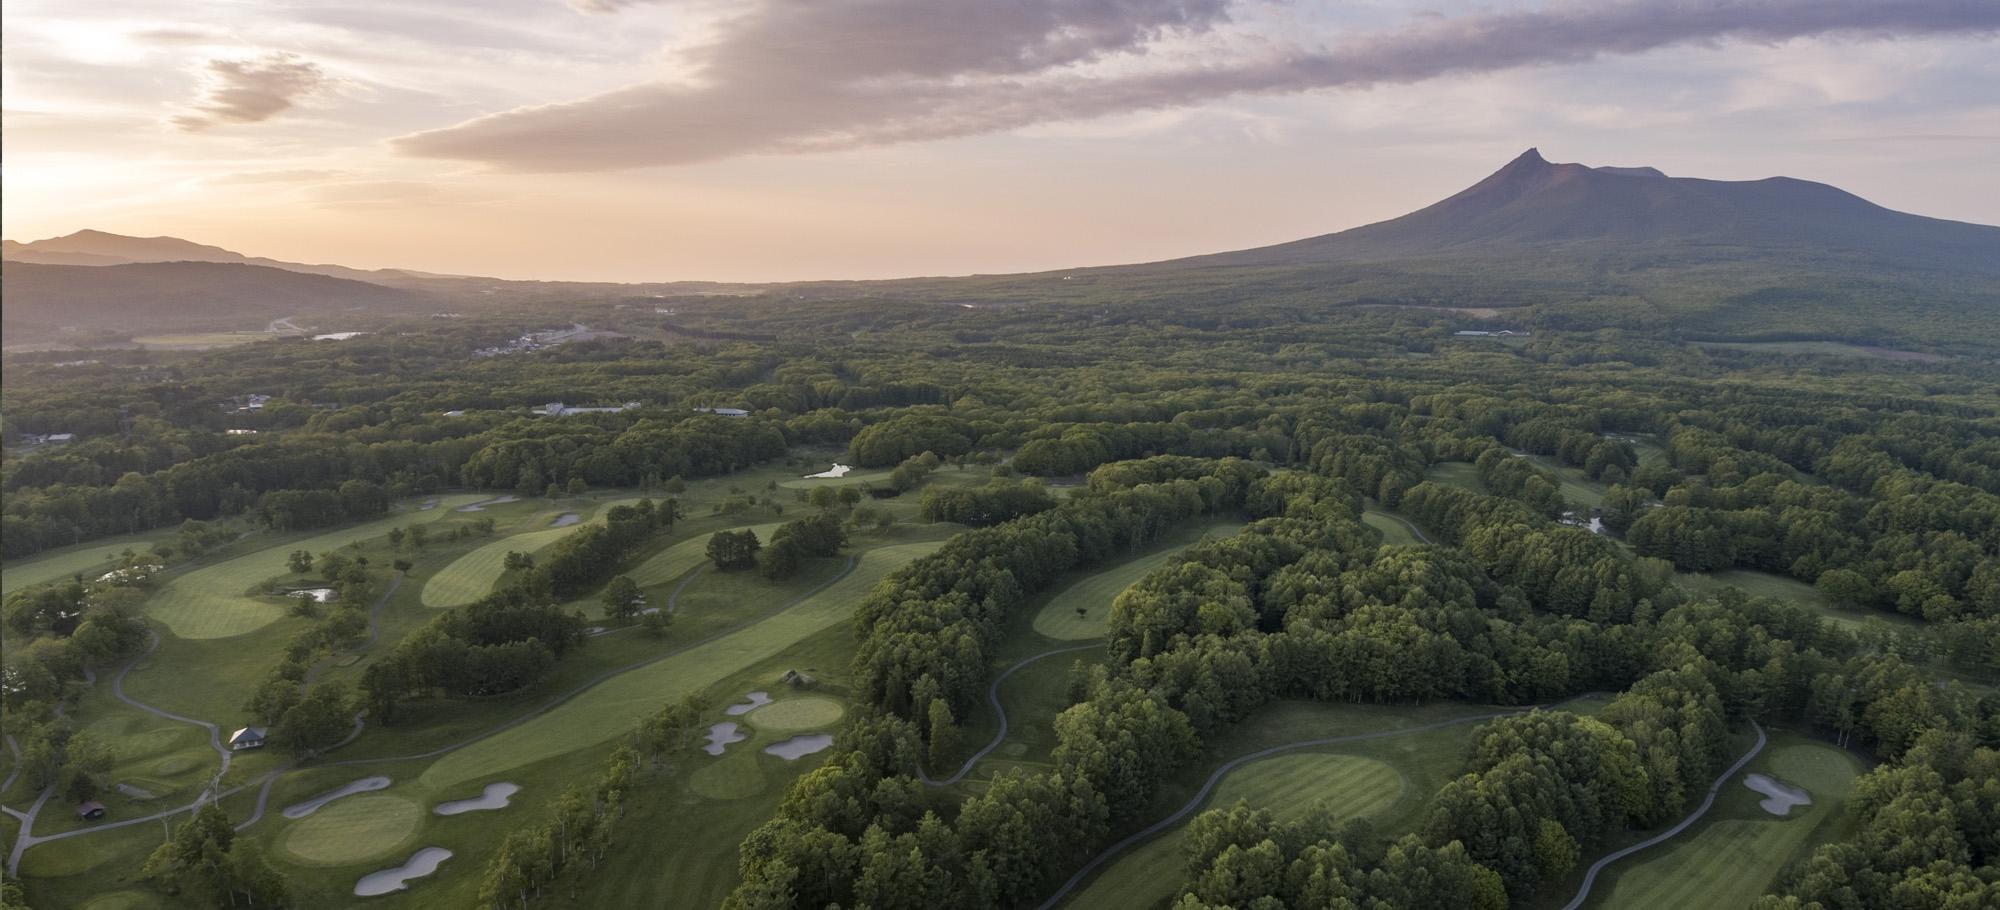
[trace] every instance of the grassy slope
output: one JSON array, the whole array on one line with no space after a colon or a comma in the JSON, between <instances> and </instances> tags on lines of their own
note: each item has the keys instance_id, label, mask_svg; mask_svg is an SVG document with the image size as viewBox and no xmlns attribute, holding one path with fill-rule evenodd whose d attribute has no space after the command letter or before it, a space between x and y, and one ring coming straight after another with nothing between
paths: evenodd
<instances>
[{"instance_id":1,"label":"grassy slope","mask_svg":"<svg viewBox=\"0 0 2000 910\"><path fill-rule=\"evenodd\" d=\"M663 584L675 580L707 561L706 547L714 532L706 531L685 540L675 543L647 560L627 574L641 587ZM769 543L772 534L783 522L772 522L750 526L746 528L756 533L760 543Z\"/></svg>"},{"instance_id":2,"label":"grassy slope","mask_svg":"<svg viewBox=\"0 0 2000 910\"><path fill-rule=\"evenodd\" d=\"M154 542L172 536L170 531L153 531L134 535L105 539L44 552L28 558L8 563L0 573L0 593L11 593L22 588L68 577L80 573L89 578L110 570L124 551L143 552Z\"/></svg>"},{"instance_id":3,"label":"grassy slope","mask_svg":"<svg viewBox=\"0 0 2000 910\"><path fill-rule=\"evenodd\" d=\"M559 710L537 718L444 757L421 775L423 783L431 787L450 786L600 743L621 734L641 714L684 693L703 690L741 666L761 660L847 617L873 584L890 571L938 548L938 541L887 546L861 554L856 569L805 602L749 628L731 633L670 659L617 676L585 692Z\"/></svg>"},{"instance_id":4,"label":"grassy slope","mask_svg":"<svg viewBox=\"0 0 2000 910\"><path fill-rule=\"evenodd\" d=\"M384 535L394 527L435 521L450 515L454 506L478 500L473 494L443 498L436 507L425 511L404 511L374 521L283 544L277 544L174 577L161 587L148 604L148 616L165 624L174 635L188 639L226 638L252 632L285 616L284 605L278 599L253 596L248 592L266 580L290 574L285 564L287 553L302 549L316 553L336 549L348 543Z\"/></svg>"},{"instance_id":5,"label":"grassy slope","mask_svg":"<svg viewBox=\"0 0 2000 910\"><path fill-rule=\"evenodd\" d=\"M1061 590L1040 609L1033 622L1034 631L1055 641L1083 641L1103 636L1112 602L1116 596L1145 575L1162 566L1174 555L1206 536L1229 536L1244 525L1235 519L1186 523L1159 541L1150 553L1103 569Z\"/></svg>"},{"instance_id":6,"label":"grassy slope","mask_svg":"<svg viewBox=\"0 0 2000 910\"><path fill-rule=\"evenodd\" d=\"M1687 907L1743 907L1768 890L1786 867L1841 832L1845 825L1844 808L1862 764L1849 753L1826 744L1782 735L1747 768L1806 789L1815 801L1808 807L1795 807L1787 817L1772 817L1757 805L1760 796L1742 785L1740 777L1726 785L1709 818L1677 839L1605 870L1588 907L1628 910L1668 910Z\"/></svg>"}]
</instances>

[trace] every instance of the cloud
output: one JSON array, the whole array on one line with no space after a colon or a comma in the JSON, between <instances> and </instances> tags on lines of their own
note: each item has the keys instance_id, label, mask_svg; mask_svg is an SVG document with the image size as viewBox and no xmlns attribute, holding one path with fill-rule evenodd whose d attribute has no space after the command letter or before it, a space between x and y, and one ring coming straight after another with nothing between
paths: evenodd
<instances>
[{"instance_id":1,"label":"cloud","mask_svg":"<svg viewBox=\"0 0 2000 910\"><path fill-rule=\"evenodd\" d=\"M250 123L264 121L293 107L295 102L321 89L328 81L326 74L315 64L293 54L274 52L252 59L210 59L203 70L204 89L190 112L173 117L171 121L184 130L199 131L221 123Z\"/></svg>"},{"instance_id":2,"label":"cloud","mask_svg":"<svg viewBox=\"0 0 2000 910\"><path fill-rule=\"evenodd\" d=\"M1988 0L1628 0L1605 3L1555 2L1539 8L1452 16L1416 15L1398 28L1350 35L1317 46L1230 31L1229 0L1028 0L999 4L976 0L768 0L718 27L712 41L686 51L695 79L637 85L571 102L516 109L393 140L394 149L412 156L477 161L513 171L580 171L681 164L752 154L795 153L974 135L1046 123L1180 107L1229 96L1419 82L1444 76L1567 64L1676 46L1736 41L1772 43L1819 35L1874 39L1944 34L1990 34L2000 29L2000 5ZM621 2L599 0L593 7L614 10Z\"/></svg>"}]
</instances>

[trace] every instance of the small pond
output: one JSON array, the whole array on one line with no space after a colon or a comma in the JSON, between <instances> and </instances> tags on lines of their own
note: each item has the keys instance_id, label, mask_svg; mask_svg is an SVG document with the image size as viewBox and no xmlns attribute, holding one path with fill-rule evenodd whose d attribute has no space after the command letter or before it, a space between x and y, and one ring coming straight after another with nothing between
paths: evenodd
<instances>
[{"instance_id":1,"label":"small pond","mask_svg":"<svg viewBox=\"0 0 2000 910\"><path fill-rule=\"evenodd\" d=\"M518 785L510 782L497 782L486 785L481 796L475 798L447 801L434 807L433 812L438 815L448 816L477 811L495 810L507 807L510 803L511 796L519 790Z\"/></svg>"},{"instance_id":2,"label":"small pond","mask_svg":"<svg viewBox=\"0 0 2000 910\"><path fill-rule=\"evenodd\" d=\"M832 743L834 737L830 734L819 733L795 736L763 748L764 753L775 755L787 761L791 761L827 749Z\"/></svg>"},{"instance_id":3,"label":"small pond","mask_svg":"<svg viewBox=\"0 0 2000 910\"><path fill-rule=\"evenodd\" d=\"M487 507L520 501L519 496L506 495L458 507L455 511L468 513L482 511Z\"/></svg>"},{"instance_id":4,"label":"small pond","mask_svg":"<svg viewBox=\"0 0 2000 910\"><path fill-rule=\"evenodd\" d=\"M702 749L709 754L719 756L723 754L727 745L742 741L748 737L741 732L738 723L725 721L710 726L707 734L709 741Z\"/></svg>"},{"instance_id":5,"label":"small pond","mask_svg":"<svg viewBox=\"0 0 2000 910\"><path fill-rule=\"evenodd\" d=\"M377 791L387 788L391 783L391 778L384 776L373 776L362 778L302 802L291 805L282 810L282 814L288 819L299 819L310 815L327 804L343 797L359 793Z\"/></svg>"},{"instance_id":6,"label":"small pond","mask_svg":"<svg viewBox=\"0 0 2000 910\"><path fill-rule=\"evenodd\" d=\"M551 527L559 528L566 527L577 524L580 520L579 514L574 512L567 512L555 518L551 523Z\"/></svg>"},{"instance_id":7,"label":"small pond","mask_svg":"<svg viewBox=\"0 0 2000 910\"><path fill-rule=\"evenodd\" d=\"M453 855L450 850L435 846L421 848L406 862L400 866L375 872L362 877L355 886L354 892L357 896L368 897L384 895L407 889L409 880L430 875L447 859Z\"/></svg>"},{"instance_id":8,"label":"small pond","mask_svg":"<svg viewBox=\"0 0 2000 910\"><path fill-rule=\"evenodd\" d=\"M751 692L746 695L747 703L732 705L726 708L725 713L732 716L739 716L747 713L772 701L767 692L759 690Z\"/></svg>"},{"instance_id":9,"label":"small pond","mask_svg":"<svg viewBox=\"0 0 2000 910\"><path fill-rule=\"evenodd\" d=\"M1766 796L1758 804L1767 812L1776 816L1787 816L1792 807L1810 805L1811 799L1808 791L1781 782L1764 774L1750 773L1744 779L1744 786Z\"/></svg>"},{"instance_id":10,"label":"small pond","mask_svg":"<svg viewBox=\"0 0 2000 910\"><path fill-rule=\"evenodd\" d=\"M303 598L308 598L318 603L329 603L336 599L337 593L332 587L314 587L316 588L295 589L287 592L287 596Z\"/></svg>"}]
</instances>

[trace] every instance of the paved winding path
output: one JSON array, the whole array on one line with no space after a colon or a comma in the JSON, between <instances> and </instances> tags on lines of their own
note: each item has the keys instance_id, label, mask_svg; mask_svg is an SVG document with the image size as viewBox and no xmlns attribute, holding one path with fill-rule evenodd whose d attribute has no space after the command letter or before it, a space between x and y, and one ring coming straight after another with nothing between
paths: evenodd
<instances>
[{"instance_id":1,"label":"paved winding path","mask_svg":"<svg viewBox=\"0 0 2000 910\"><path fill-rule=\"evenodd\" d=\"M232 754L221 740L219 728L216 724L172 713L135 700L124 692L125 679L136 666L154 653L160 645L160 638L155 630L149 630L149 642L145 651L128 661L112 681L112 694L120 701L143 712L166 719L201 727L209 733L211 747L217 752L221 760L221 766L215 777L216 782L229 770ZM212 782L209 791L214 790L216 784Z\"/></svg>"},{"instance_id":2,"label":"paved winding path","mask_svg":"<svg viewBox=\"0 0 2000 910\"><path fill-rule=\"evenodd\" d=\"M999 720L999 726L990 742L971 756L949 778L933 779L919 766L919 776L924 783L933 787L949 786L955 784L971 771L974 766L1003 742L1009 730L1008 717L999 697L999 689L1005 679L1030 664L1053 655L1093 649L1102 646L1102 642L1059 648L1039 653L1025 658L1010 666L993 679L989 687L988 700Z\"/></svg>"},{"instance_id":3,"label":"paved winding path","mask_svg":"<svg viewBox=\"0 0 2000 910\"><path fill-rule=\"evenodd\" d=\"M1766 747L1767 735L1761 726L1752 718L1751 724L1756 733L1756 742L1711 785L1702 803L1691 813L1669 829L1648 839L1616 851L1598 860L1589 867L1577 893L1571 901L1562 910L1578 910L1587 900L1597 877L1604 868L1621 859L1675 837L1706 814L1719 794L1720 789Z\"/></svg>"}]
</instances>

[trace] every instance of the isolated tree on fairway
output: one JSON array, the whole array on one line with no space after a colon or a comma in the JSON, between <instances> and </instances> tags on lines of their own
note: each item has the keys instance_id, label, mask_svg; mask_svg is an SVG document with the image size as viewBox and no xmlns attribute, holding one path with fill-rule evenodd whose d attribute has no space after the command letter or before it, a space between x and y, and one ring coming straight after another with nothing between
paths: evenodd
<instances>
[{"instance_id":1,"label":"isolated tree on fairway","mask_svg":"<svg viewBox=\"0 0 2000 910\"><path fill-rule=\"evenodd\" d=\"M314 564L314 556L307 550L293 550L287 558L287 566L292 573L303 574L310 572Z\"/></svg>"},{"instance_id":2,"label":"isolated tree on fairway","mask_svg":"<svg viewBox=\"0 0 2000 910\"><path fill-rule=\"evenodd\" d=\"M323 684L312 689L299 701L286 710L278 720L276 733L280 741L295 752L312 754L341 740L351 729L348 692L345 685L337 682Z\"/></svg>"},{"instance_id":3,"label":"isolated tree on fairway","mask_svg":"<svg viewBox=\"0 0 2000 910\"><path fill-rule=\"evenodd\" d=\"M640 588L629 576L620 575L615 577L607 584L601 597L607 616L616 619L625 619L637 614L643 604Z\"/></svg>"}]
</instances>

